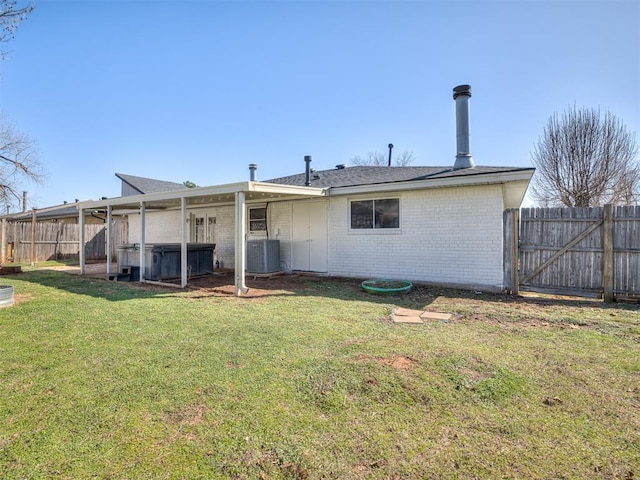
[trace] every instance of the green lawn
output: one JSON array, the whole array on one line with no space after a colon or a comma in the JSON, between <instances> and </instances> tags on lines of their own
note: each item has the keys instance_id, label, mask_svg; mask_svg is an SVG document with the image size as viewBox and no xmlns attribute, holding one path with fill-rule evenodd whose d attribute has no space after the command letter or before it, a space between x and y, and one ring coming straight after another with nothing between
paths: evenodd
<instances>
[{"instance_id":1,"label":"green lawn","mask_svg":"<svg viewBox=\"0 0 640 480\"><path fill-rule=\"evenodd\" d=\"M622 304L606 305L588 301L508 297L421 288L401 297L374 296L361 291L356 281L296 277L256 297L238 299L214 289L182 291L79 278L64 273L39 270L0 278L0 284L14 284L18 303L0 310L0 479L124 479L271 478L474 479L631 479L640 476L640 319L638 305ZM455 314L451 321L435 321L422 325L391 324L389 317L393 305ZM269 290L270 282L260 279L258 287Z\"/></svg>"}]
</instances>

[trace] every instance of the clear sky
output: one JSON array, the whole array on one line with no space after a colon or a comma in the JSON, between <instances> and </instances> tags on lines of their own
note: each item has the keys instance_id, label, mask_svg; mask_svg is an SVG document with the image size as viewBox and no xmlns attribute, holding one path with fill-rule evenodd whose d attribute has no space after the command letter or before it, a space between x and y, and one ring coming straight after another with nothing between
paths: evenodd
<instances>
[{"instance_id":1,"label":"clear sky","mask_svg":"<svg viewBox=\"0 0 640 480\"><path fill-rule=\"evenodd\" d=\"M190 180L201 186L249 180L248 163L258 163L257 177L264 180L304 171L304 155L313 155L312 168L327 169L373 150L386 152L388 143L395 144L394 152L413 151L415 165L452 166L455 159L455 111L452 90L458 84L471 84L471 151L477 165L531 166L530 152L551 114L572 105L609 109L633 131L640 133L640 2L636 1L260 1L172 1L38 0L36 8L5 47L11 53L0 64L0 106L20 130L35 138L47 173L44 186L23 185L29 192L29 207L41 208L69 201L119 196L121 187L115 172L180 182Z\"/></svg>"}]
</instances>

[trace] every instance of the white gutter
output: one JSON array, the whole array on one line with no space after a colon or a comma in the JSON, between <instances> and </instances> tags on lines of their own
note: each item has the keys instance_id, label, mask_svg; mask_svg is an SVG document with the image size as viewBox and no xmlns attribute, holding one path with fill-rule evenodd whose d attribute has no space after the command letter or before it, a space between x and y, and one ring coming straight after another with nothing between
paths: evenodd
<instances>
[{"instance_id":1,"label":"white gutter","mask_svg":"<svg viewBox=\"0 0 640 480\"><path fill-rule=\"evenodd\" d=\"M187 263L188 261L188 248L187 244L188 238L187 211L186 199L182 197L181 202L181 287L184 288L187 286L188 278L187 279L188 273Z\"/></svg>"},{"instance_id":2,"label":"white gutter","mask_svg":"<svg viewBox=\"0 0 640 480\"><path fill-rule=\"evenodd\" d=\"M245 223L245 193L241 191L235 193L235 249L234 254L235 264L234 272L235 276L234 287L234 293L237 298L247 293L248 289L245 283L246 255L246 244L245 240L246 236Z\"/></svg>"}]
</instances>

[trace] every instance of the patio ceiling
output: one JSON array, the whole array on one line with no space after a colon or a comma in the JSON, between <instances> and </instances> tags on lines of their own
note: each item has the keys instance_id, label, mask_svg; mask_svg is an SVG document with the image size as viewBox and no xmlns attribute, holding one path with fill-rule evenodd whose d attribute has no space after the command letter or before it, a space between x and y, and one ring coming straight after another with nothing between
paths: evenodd
<instances>
[{"instance_id":1,"label":"patio ceiling","mask_svg":"<svg viewBox=\"0 0 640 480\"><path fill-rule=\"evenodd\" d=\"M105 209L110 206L115 214L116 212L139 209L143 201L147 210L180 208L183 197L188 207L224 204L233 204L235 200L235 193L244 192L246 201L254 203L263 201L284 200L288 198L317 197L326 195L326 189L311 187L304 187L249 181L222 185L191 188L171 191L122 197L93 201L78 202L78 209L89 210Z\"/></svg>"}]
</instances>

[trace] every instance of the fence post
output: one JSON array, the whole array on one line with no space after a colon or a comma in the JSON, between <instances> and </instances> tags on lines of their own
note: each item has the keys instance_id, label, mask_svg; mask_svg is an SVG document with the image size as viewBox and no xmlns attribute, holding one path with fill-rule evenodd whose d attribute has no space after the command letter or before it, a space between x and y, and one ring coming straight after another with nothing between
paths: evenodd
<instances>
[{"instance_id":1,"label":"fence post","mask_svg":"<svg viewBox=\"0 0 640 480\"><path fill-rule=\"evenodd\" d=\"M36 261L36 242L37 228L36 230L37 224L37 215L36 210L37 209L33 208L32 213L31 237L30 256L30 265L35 267Z\"/></svg>"},{"instance_id":2,"label":"fence post","mask_svg":"<svg viewBox=\"0 0 640 480\"><path fill-rule=\"evenodd\" d=\"M605 302L614 302L614 279L613 242L613 206L610 204L605 204L603 211L603 233L602 237L603 247L603 263L602 272L603 298Z\"/></svg>"},{"instance_id":3,"label":"fence post","mask_svg":"<svg viewBox=\"0 0 640 480\"><path fill-rule=\"evenodd\" d=\"M18 237L18 222L14 220L13 223L13 238L12 257L14 262L18 262L19 261L18 256L19 242Z\"/></svg>"},{"instance_id":4,"label":"fence post","mask_svg":"<svg viewBox=\"0 0 640 480\"><path fill-rule=\"evenodd\" d=\"M504 247L503 264L504 272L503 277L504 287L506 292L515 295L519 293L518 251L519 233L519 209L506 209L503 215L504 241Z\"/></svg>"},{"instance_id":5,"label":"fence post","mask_svg":"<svg viewBox=\"0 0 640 480\"><path fill-rule=\"evenodd\" d=\"M0 236L0 265L4 264L6 260L7 254L7 222L6 218L3 218L1 227Z\"/></svg>"}]
</instances>

